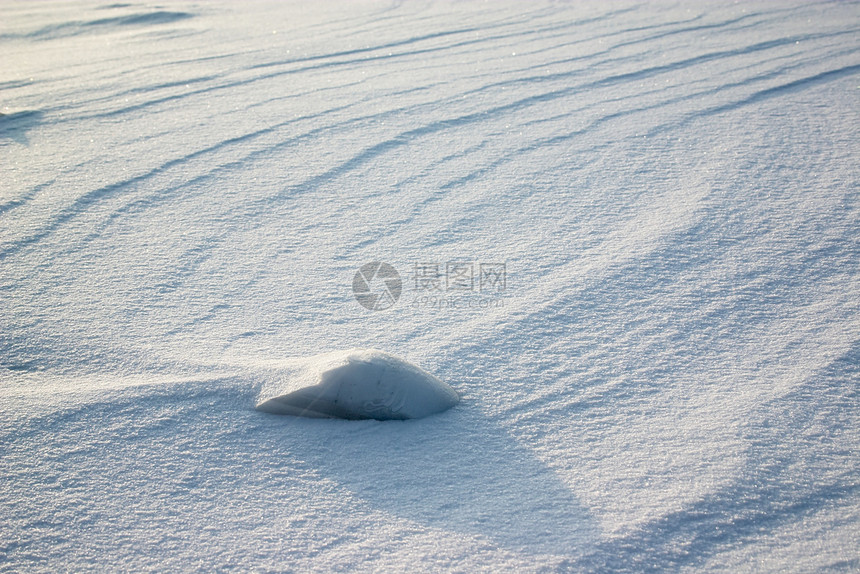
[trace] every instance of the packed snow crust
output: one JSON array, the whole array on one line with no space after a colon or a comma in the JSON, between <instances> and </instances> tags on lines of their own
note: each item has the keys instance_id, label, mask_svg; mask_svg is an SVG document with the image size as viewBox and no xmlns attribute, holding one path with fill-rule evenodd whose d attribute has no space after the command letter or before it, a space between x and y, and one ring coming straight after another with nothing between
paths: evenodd
<instances>
[{"instance_id":1,"label":"packed snow crust","mask_svg":"<svg viewBox=\"0 0 860 574\"><path fill-rule=\"evenodd\" d=\"M860 570L860 10L858 2L478 2L79 2L6 0L0 18L0 540L0 572L116 571L803 572ZM459 406L433 416L396 423L272 416L253 408L302 358L353 347L383 349L420 366L463 393ZM366 309L353 294L356 273L369 262L384 262L398 272L359 286L378 310Z\"/></svg>"},{"instance_id":2,"label":"packed snow crust","mask_svg":"<svg viewBox=\"0 0 860 574\"><path fill-rule=\"evenodd\" d=\"M347 351L334 352L294 361L291 369L281 373L268 385L263 388L256 405L259 410L267 413L327 418L393 420L403 420L421 418L447 410L459 403L459 397L454 389L431 374L404 360L384 352L372 349L356 349Z\"/></svg>"}]
</instances>

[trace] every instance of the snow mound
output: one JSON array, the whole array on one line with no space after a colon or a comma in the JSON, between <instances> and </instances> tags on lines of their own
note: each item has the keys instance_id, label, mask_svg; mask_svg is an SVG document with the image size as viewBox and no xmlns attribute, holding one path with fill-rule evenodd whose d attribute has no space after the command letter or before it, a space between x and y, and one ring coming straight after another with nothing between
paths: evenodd
<instances>
[{"instance_id":1,"label":"snow mound","mask_svg":"<svg viewBox=\"0 0 860 574\"><path fill-rule=\"evenodd\" d=\"M459 396L453 388L428 372L398 357L376 350L353 349L320 355L293 362L290 368L265 384L255 408L268 413L327 418L397 420L421 418L447 410L459 403Z\"/></svg>"}]
</instances>

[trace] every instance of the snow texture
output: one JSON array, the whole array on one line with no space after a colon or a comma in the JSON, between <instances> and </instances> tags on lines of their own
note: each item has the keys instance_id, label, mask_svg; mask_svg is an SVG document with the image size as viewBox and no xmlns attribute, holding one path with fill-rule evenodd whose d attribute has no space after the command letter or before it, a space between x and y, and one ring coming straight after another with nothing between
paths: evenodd
<instances>
[{"instance_id":1,"label":"snow texture","mask_svg":"<svg viewBox=\"0 0 860 574\"><path fill-rule=\"evenodd\" d=\"M353 350L329 353L291 362L293 369L281 369L262 390L255 407L259 410L267 413L326 418L393 420L404 420L421 418L447 410L459 403L459 397L453 388L420 368L392 355L376 350Z\"/></svg>"},{"instance_id":2,"label":"snow texture","mask_svg":"<svg viewBox=\"0 0 860 574\"><path fill-rule=\"evenodd\" d=\"M6 0L0 25L0 517L0 572L114 571L673 571L692 572L857 571L860 566L860 4L852 1L710 2L226 2L114 3ZM463 393L458 407L420 420L378 422L271 416L253 408L264 387L294 359L351 347L380 348L421 366ZM367 310L352 294L354 276L368 262L386 262L403 279L397 302L384 310ZM504 284L463 283L464 261L481 281L483 269L504 264Z\"/></svg>"}]
</instances>

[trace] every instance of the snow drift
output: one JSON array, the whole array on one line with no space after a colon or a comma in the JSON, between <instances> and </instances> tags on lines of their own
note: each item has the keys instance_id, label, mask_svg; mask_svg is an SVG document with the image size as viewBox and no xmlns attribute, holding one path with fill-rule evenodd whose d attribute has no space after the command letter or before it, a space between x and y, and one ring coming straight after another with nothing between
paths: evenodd
<instances>
[{"instance_id":1,"label":"snow drift","mask_svg":"<svg viewBox=\"0 0 860 574\"><path fill-rule=\"evenodd\" d=\"M355 349L321 355L298 361L296 371L266 388L256 406L258 410L269 413L328 418L394 420L421 418L447 410L459 402L459 397L454 389L431 374L404 360L380 351Z\"/></svg>"},{"instance_id":2,"label":"snow drift","mask_svg":"<svg viewBox=\"0 0 860 574\"><path fill-rule=\"evenodd\" d=\"M860 4L856 0L709 2L434 2L261 0L252 2L40 2L5 0L0 23L0 430L0 572L126 571L741 572L860 572L860 147ZM463 399L440 416L398 423L268 415L252 407L364 366L306 359L328 350L368 346L394 351L454 386ZM354 282L357 271L374 260L395 268L403 290L382 305L368 293L397 293L393 275ZM481 264L506 264L505 291L481 291ZM448 262L473 264L475 283L448 283Z\"/></svg>"}]
</instances>

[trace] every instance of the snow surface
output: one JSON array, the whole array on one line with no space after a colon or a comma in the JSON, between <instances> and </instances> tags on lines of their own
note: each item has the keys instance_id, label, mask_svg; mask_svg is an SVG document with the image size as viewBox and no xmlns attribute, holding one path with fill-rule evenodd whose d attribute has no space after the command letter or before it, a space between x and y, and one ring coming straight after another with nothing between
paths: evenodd
<instances>
[{"instance_id":1,"label":"snow surface","mask_svg":"<svg viewBox=\"0 0 860 574\"><path fill-rule=\"evenodd\" d=\"M668 3L442 2L65 3L6 0L0 23L0 528L0 571L210 570L305 571L857 571L860 567L860 177L860 4L853 2ZM317 420L269 415L253 410L261 378L285 360L353 346L379 348L419 364L459 390L464 401L445 414L404 422ZM506 264L506 290L433 299L415 288L419 263L464 261ZM404 276L401 300L385 312L363 309L350 292L356 269L370 261L386 261Z\"/></svg>"}]
</instances>

